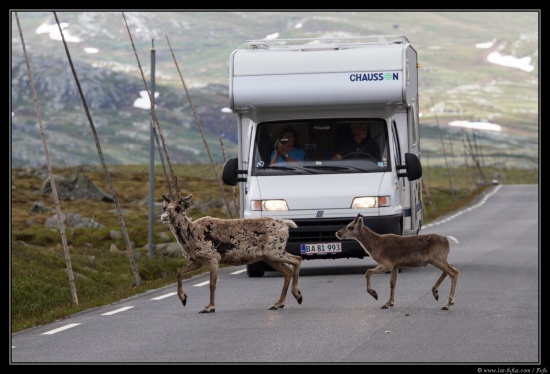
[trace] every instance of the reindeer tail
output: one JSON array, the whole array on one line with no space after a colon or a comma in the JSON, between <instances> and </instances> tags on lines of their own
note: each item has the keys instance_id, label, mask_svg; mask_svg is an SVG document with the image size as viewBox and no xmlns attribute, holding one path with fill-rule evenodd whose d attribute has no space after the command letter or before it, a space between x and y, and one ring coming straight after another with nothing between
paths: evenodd
<instances>
[{"instance_id":1,"label":"reindeer tail","mask_svg":"<svg viewBox=\"0 0 550 374\"><path fill-rule=\"evenodd\" d=\"M447 238L451 241L452 241L457 244L460 242L454 237L452 236L447 236Z\"/></svg>"},{"instance_id":2,"label":"reindeer tail","mask_svg":"<svg viewBox=\"0 0 550 374\"><path fill-rule=\"evenodd\" d=\"M294 221L286 219L287 220L283 220L284 223L288 225L287 226L294 228L297 228L298 227Z\"/></svg>"}]
</instances>

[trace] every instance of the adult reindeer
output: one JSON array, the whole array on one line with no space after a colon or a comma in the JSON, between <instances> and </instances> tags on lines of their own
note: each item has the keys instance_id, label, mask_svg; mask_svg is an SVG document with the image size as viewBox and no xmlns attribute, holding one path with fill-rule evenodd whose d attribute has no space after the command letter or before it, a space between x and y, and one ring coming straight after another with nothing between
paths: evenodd
<instances>
[{"instance_id":1,"label":"adult reindeer","mask_svg":"<svg viewBox=\"0 0 550 374\"><path fill-rule=\"evenodd\" d=\"M298 287L298 281L302 258L288 253L285 248L288 237L288 227L298 227L292 220L279 220L269 217L242 219L223 219L206 216L193 221L186 215L186 210L190 205L189 201L192 197L191 193L187 197L172 201L168 195L162 195L164 202L164 211L161 215L161 222L170 225L170 229L182 250L182 254L189 262L177 272L177 288L178 296L185 307L187 296L183 290L182 279L184 274L207 265L210 271L210 302L199 313L215 313L215 294L220 264L235 265L243 265L259 261L263 261L282 274L284 278L283 288L279 299L270 309L283 309L291 278L292 280L292 293L298 303L302 304L302 295Z\"/></svg>"},{"instance_id":2,"label":"adult reindeer","mask_svg":"<svg viewBox=\"0 0 550 374\"><path fill-rule=\"evenodd\" d=\"M442 310L448 310L450 306L454 304L454 295L459 273L459 271L448 262L447 258L450 251L450 241L458 243L457 239L451 236L443 236L436 234L428 234L412 236L404 236L392 234L379 235L363 224L363 215L359 214L354 220L335 234L338 239L352 239L357 240L371 258L379 264L375 268L366 271L367 292L378 300L377 292L371 288L371 275L391 271L390 284L391 291L389 300L380 309L385 309L394 305L394 292L399 268L427 266L431 264L444 272L431 289L436 301L439 297L438 288L447 275L451 278L451 288L449 298Z\"/></svg>"}]
</instances>

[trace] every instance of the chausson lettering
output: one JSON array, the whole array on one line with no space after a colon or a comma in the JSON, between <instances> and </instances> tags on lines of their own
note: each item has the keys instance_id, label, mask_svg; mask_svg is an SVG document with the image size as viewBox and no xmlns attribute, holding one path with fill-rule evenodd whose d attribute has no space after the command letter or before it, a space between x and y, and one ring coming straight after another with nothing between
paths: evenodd
<instances>
[{"instance_id":1,"label":"chausson lettering","mask_svg":"<svg viewBox=\"0 0 550 374\"><path fill-rule=\"evenodd\" d=\"M351 74L349 78L351 82L370 81L394 80L399 80L399 73L395 72L396 73L357 73Z\"/></svg>"}]
</instances>

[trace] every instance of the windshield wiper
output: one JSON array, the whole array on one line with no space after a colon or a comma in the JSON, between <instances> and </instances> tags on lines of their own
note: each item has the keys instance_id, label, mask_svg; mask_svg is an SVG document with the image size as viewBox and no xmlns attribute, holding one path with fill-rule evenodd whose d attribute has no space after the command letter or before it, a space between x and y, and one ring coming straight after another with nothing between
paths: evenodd
<instances>
[{"instance_id":1,"label":"windshield wiper","mask_svg":"<svg viewBox=\"0 0 550 374\"><path fill-rule=\"evenodd\" d=\"M301 167L287 166L266 166L268 165L261 167L256 167L259 169L272 169L276 170L293 171L302 171L310 173L314 173L314 172Z\"/></svg>"},{"instance_id":2,"label":"windshield wiper","mask_svg":"<svg viewBox=\"0 0 550 374\"><path fill-rule=\"evenodd\" d=\"M346 165L346 166L325 165L323 166L313 165L309 166L309 165L304 167L317 170L332 171L352 171L350 170L357 171L368 172L373 170L367 169L359 168L351 166Z\"/></svg>"},{"instance_id":3,"label":"windshield wiper","mask_svg":"<svg viewBox=\"0 0 550 374\"><path fill-rule=\"evenodd\" d=\"M319 170L336 171L342 171L350 169L348 167L336 166L330 166L326 165L322 166L316 165L309 165L304 167L306 167L306 168Z\"/></svg>"}]
</instances>

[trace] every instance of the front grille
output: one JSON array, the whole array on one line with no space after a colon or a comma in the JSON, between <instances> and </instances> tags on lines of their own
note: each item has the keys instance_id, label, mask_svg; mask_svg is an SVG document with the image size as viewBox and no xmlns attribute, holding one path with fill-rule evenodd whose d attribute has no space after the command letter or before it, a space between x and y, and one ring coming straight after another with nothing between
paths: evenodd
<instances>
[{"instance_id":1,"label":"front grille","mask_svg":"<svg viewBox=\"0 0 550 374\"><path fill-rule=\"evenodd\" d=\"M293 219L298 227L289 229L289 236L288 243L314 243L333 242L338 239L334 236L337 231L350 223L354 217L349 218L329 219L299 220L301 219Z\"/></svg>"}]
</instances>

